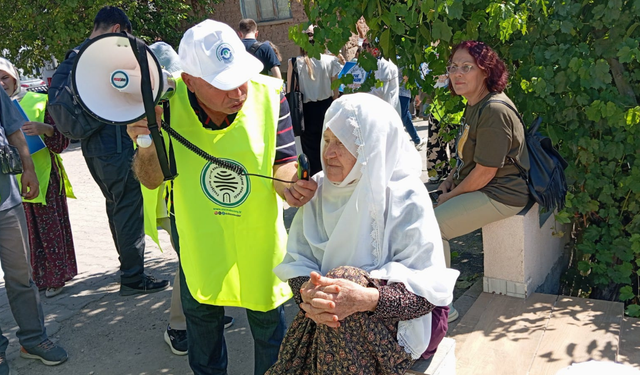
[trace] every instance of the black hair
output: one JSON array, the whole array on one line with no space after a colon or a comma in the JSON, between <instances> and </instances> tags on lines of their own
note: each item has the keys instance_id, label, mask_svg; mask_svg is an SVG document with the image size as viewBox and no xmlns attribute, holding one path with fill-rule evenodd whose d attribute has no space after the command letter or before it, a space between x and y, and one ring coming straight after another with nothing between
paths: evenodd
<instances>
[{"instance_id":1,"label":"black hair","mask_svg":"<svg viewBox=\"0 0 640 375\"><path fill-rule=\"evenodd\" d=\"M257 30L257 23L252 19L248 18L246 19L242 19L239 23L238 30L244 35L248 34L249 33L255 33Z\"/></svg>"},{"instance_id":2,"label":"black hair","mask_svg":"<svg viewBox=\"0 0 640 375\"><path fill-rule=\"evenodd\" d=\"M130 33L132 32L132 26L130 21L128 17L123 10L117 7L111 6L105 6L98 12L94 20L94 30L103 30L117 24L120 25L121 31L126 31Z\"/></svg>"}]
</instances>

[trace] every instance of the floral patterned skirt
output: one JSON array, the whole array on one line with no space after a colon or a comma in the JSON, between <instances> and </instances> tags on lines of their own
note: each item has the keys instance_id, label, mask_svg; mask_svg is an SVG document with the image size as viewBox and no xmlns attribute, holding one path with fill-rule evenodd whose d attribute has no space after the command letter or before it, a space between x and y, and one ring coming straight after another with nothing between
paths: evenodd
<instances>
[{"instance_id":1,"label":"floral patterned skirt","mask_svg":"<svg viewBox=\"0 0 640 375\"><path fill-rule=\"evenodd\" d=\"M35 203L23 203L28 224L31 261L33 271L32 278L39 289L58 287L62 287L77 274L77 266L66 198L64 187L61 187L61 181L56 168L52 167L49 184L46 195L46 205Z\"/></svg>"},{"instance_id":2,"label":"floral patterned skirt","mask_svg":"<svg viewBox=\"0 0 640 375\"><path fill-rule=\"evenodd\" d=\"M306 318L304 312L300 311L295 318L283 341L277 362L267 371L267 375L277 375L281 374L294 375L314 374L339 375L343 374L380 375L403 374L415 363L409 354L397 343L397 329L398 321L384 320L372 317L367 313L356 313L346 318L339 328L332 328L322 324L318 325L313 320ZM328 277L348 279L365 287L371 282L366 276L366 272L352 267L345 267Z\"/></svg>"}]
</instances>

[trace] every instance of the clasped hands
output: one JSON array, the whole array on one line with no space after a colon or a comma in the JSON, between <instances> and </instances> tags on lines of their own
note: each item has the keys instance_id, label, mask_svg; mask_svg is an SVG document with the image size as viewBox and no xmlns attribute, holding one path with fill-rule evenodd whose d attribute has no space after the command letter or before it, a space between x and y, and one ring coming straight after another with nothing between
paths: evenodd
<instances>
[{"instance_id":1,"label":"clasped hands","mask_svg":"<svg viewBox=\"0 0 640 375\"><path fill-rule=\"evenodd\" d=\"M379 291L375 288L367 288L346 279L334 279L322 276L316 272L311 272L309 281L305 282L300 289L302 301L300 308L305 312L305 316L318 324L323 324L335 328L340 327L340 321L357 312L368 311L373 311L376 309L379 297Z\"/></svg>"}]
</instances>

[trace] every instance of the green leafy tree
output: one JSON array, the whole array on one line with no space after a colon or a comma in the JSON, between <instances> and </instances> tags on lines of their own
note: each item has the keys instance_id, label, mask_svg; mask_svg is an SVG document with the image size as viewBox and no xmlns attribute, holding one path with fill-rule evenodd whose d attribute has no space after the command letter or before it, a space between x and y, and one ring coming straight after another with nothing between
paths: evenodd
<instances>
[{"instance_id":1,"label":"green leafy tree","mask_svg":"<svg viewBox=\"0 0 640 375\"><path fill-rule=\"evenodd\" d=\"M104 6L109 5L117 6L123 9L131 20L135 35L148 41L163 40L172 45L177 46L184 31L194 23L203 19L213 12L212 6L222 0L155 0L143 1L121 0L112 1L98 0L64 0L52 2L33 0L0 0L0 9L3 9L3 20L0 24L0 35L4 35L2 48L4 55L20 68L27 69L38 67L54 56L60 61L68 50L80 44L90 33L93 27L93 20L98 11Z\"/></svg>"},{"instance_id":2,"label":"green leafy tree","mask_svg":"<svg viewBox=\"0 0 640 375\"><path fill-rule=\"evenodd\" d=\"M432 77L421 78L416 70L425 61L435 74L444 74L452 45L466 39L482 40L492 46L507 63L511 76L507 92L529 123L537 116L543 116L543 132L550 137L570 164L566 172L570 185L566 209L555 216L561 223L572 223L571 267L564 277L565 293L591 297L626 301L628 315L640 316L639 268L640 264L640 105L640 0L565 1L533 0L495 2L491 0L302 0L309 19L316 25L314 45L310 45L301 32L307 25L293 26L289 37L315 57L327 48L335 54L355 31L356 21L363 15L370 28L368 38L376 43L384 56L409 69L405 73L428 93L443 103L447 111L458 112L464 104L441 89L433 89ZM373 71L376 62L370 55L360 60L364 69ZM361 90L368 90L375 82L370 78ZM342 81L348 83L352 78L346 77Z\"/></svg>"}]
</instances>

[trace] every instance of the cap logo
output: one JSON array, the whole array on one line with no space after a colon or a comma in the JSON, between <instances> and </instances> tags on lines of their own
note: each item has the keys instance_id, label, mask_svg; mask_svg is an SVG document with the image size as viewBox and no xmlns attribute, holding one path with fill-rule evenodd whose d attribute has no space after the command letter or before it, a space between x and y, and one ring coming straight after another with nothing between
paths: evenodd
<instances>
[{"instance_id":1,"label":"cap logo","mask_svg":"<svg viewBox=\"0 0 640 375\"><path fill-rule=\"evenodd\" d=\"M217 47L216 51L216 55L219 61L221 61L227 64L231 63L234 59L233 53L234 53L233 49L230 44L226 43L222 43Z\"/></svg>"},{"instance_id":2,"label":"cap logo","mask_svg":"<svg viewBox=\"0 0 640 375\"><path fill-rule=\"evenodd\" d=\"M128 86L129 82L129 77L126 72L125 72L121 70L115 70L111 75L110 82L111 80L111 85L115 88L119 90L123 90L124 89Z\"/></svg>"}]
</instances>

